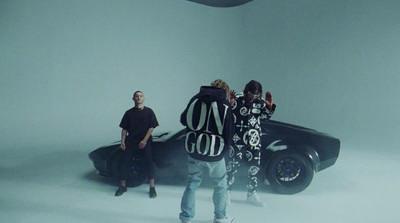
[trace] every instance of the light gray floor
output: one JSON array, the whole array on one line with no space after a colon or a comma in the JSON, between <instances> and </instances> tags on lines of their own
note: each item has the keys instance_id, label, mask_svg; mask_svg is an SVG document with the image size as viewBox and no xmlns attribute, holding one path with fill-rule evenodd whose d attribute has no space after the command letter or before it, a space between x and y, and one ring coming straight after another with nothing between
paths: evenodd
<instances>
[{"instance_id":1,"label":"light gray floor","mask_svg":"<svg viewBox=\"0 0 400 223\"><path fill-rule=\"evenodd\" d=\"M26 149L0 150L0 222L9 223L41 222L74 223L112 223L165 223L178 222L180 200L184 189L183 185L157 185L158 198L150 200L147 195L148 185L129 189L127 193L120 197L113 197L116 187L108 183L101 177L94 174L94 169L87 155L91 148L46 149L24 148ZM230 215L235 216L238 222L246 223L263 222L304 222L311 223L376 222L395 223L400 222L400 194L399 154L393 155L383 151L364 150L342 146L340 157L336 165L315 175L312 184L303 192L293 195L279 195L264 191L259 194L268 205L264 208L250 206L245 202L246 190L234 190L232 196L232 204L228 210ZM203 186L197 192L197 213L193 223L212 223L213 213L213 205L211 200L212 190Z\"/></svg>"}]
</instances>

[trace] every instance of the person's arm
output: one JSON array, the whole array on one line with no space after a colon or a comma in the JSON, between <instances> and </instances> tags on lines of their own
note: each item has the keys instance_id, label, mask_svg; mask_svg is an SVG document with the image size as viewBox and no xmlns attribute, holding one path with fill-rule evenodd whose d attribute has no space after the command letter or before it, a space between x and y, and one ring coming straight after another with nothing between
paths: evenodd
<instances>
[{"instance_id":1,"label":"person's arm","mask_svg":"<svg viewBox=\"0 0 400 223\"><path fill-rule=\"evenodd\" d=\"M232 91L231 89L230 94L228 98L228 100L231 105L237 100L236 95L236 93L233 89Z\"/></svg>"},{"instance_id":2,"label":"person's arm","mask_svg":"<svg viewBox=\"0 0 400 223\"><path fill-rule=\"evenodd\" d=\"M140 149L144 149L146 145L148 140L152 134L154 129L155 128L149 128L145 136L142 140L141 142L140 140L139 147Z\"/></svg>"},{"instance_id":3,"label":"person's arm","mask_svg":"<svg viewBox=\"0 0 400 223\"><path fill-rule=\"evenodd\" d=\"M267 106L268 110L272 112L273 110L273 101L272 94L268 91L266 94L266 96L264 100L263 100L264 102Z\"/></svg>"},{"instance_id":4,"label":"person's arm","mask_svg":"<svg viewBox=\"0 0 400 223\"><path fill-rule=\"evenodd\" d=\"M276 106L273 101L272 95L269 91L266 93L266 97L265 99L261 98L261 100L265 103L265 107L262 112L262 114L260 118L264 119L269 120L273 114L275 110Z\"/></svg>"},{"instance_id":5,"label":"person's arm","mask_svg":"<svg viewBox=\"0 0 400 223\"><path fill-rule=\"evenodd\" d=\"M121 133L121 146L120 146L123 151L125 151L126 147L125 142L127 134L127 130L123 129Z\"/></svg>"}]
</instances>

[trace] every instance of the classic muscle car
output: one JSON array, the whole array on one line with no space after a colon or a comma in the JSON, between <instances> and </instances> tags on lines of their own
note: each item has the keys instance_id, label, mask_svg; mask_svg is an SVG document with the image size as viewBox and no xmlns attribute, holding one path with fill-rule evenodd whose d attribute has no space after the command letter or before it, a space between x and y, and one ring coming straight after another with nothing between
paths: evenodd
<instances>
[{"instance_id":1,"label":"classic muscle car","mask_svg":"<svg viewBox=\"0 0 400 223\"><path fill-rule=\"evenodd\" d=\"M307 188L313 179L315 173L334 165L339 156L340 146L340 140L328 134L307 128L273 120L261 121L262 129L262 146L261 165L262 169L260 179L267 183L274 192L285 194L292 194L300 192ZM173 132L167 132L153 136L153 159L157 167L156 174L157 178L169 178L175 181L184 182L187 175L187 154L184 147L185 135L185 129ZM91 152L89 156L98 172L101 175L112 178L118 178L118 172L119 162L121 155L120 140L112 144L101 147ZM134 158L129 165L130 171L128 178L128 186L137 186L143 184L147 179L146 173L140 156Z\"/></svg>"}]
</instances>

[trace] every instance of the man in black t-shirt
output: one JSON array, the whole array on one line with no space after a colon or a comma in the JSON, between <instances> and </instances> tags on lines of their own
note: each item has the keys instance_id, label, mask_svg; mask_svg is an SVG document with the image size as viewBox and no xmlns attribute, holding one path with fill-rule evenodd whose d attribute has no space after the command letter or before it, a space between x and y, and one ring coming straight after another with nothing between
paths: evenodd
<instances>
[{"instance_id":1,"label":"man in black t-shirt","mask_svg":"<svg viewBox=\"0 0 400 223\"><path fill-rule=\"evenodd\" d=\"M122 128L121 139L121 149L123 150L122 157L120 164L120 186L114 196L119 196L126 192L126 183L128 171L128 162L133 159L133 156L138 153L142 153L145 161L145 166L147 170L150 187L149 195L151 199L157 196L154 183L155 171L155 165L152 159L152 148L151 146L153 129L158 126L158 122L153 110L143 105L145 100L144 95L141 91L136 91L133 96L133 100L136 105L125 113L119 126Z\"/></svg>"}]
</instances>

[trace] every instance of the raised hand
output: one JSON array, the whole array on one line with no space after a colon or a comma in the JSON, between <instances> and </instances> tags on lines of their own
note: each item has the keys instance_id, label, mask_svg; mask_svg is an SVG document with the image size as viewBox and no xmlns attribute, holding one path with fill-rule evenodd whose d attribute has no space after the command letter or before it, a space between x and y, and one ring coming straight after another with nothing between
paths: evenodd
<instances>
[{"instance_id":1,"label":"raised hand","mask_svg":"<svg viewBox=\"0 0 400 223\"><path fill-rule=\"evenodd\" d=\"M273 100L271 92L267 91L266 94L264 102L266 103L268 109L271 110L273 105Z\"/></svg>"},{"instance_id":2,"label":"raised hand","mask_svg":"<svg viewBox=\"0 0 400 223\"><path fill-rule=\"evenodd\" d=\"M228 100L230 104L233 104L236 100L236 92L233 90L231 90L230 93Z\"/></svg>"}]
</instances>

